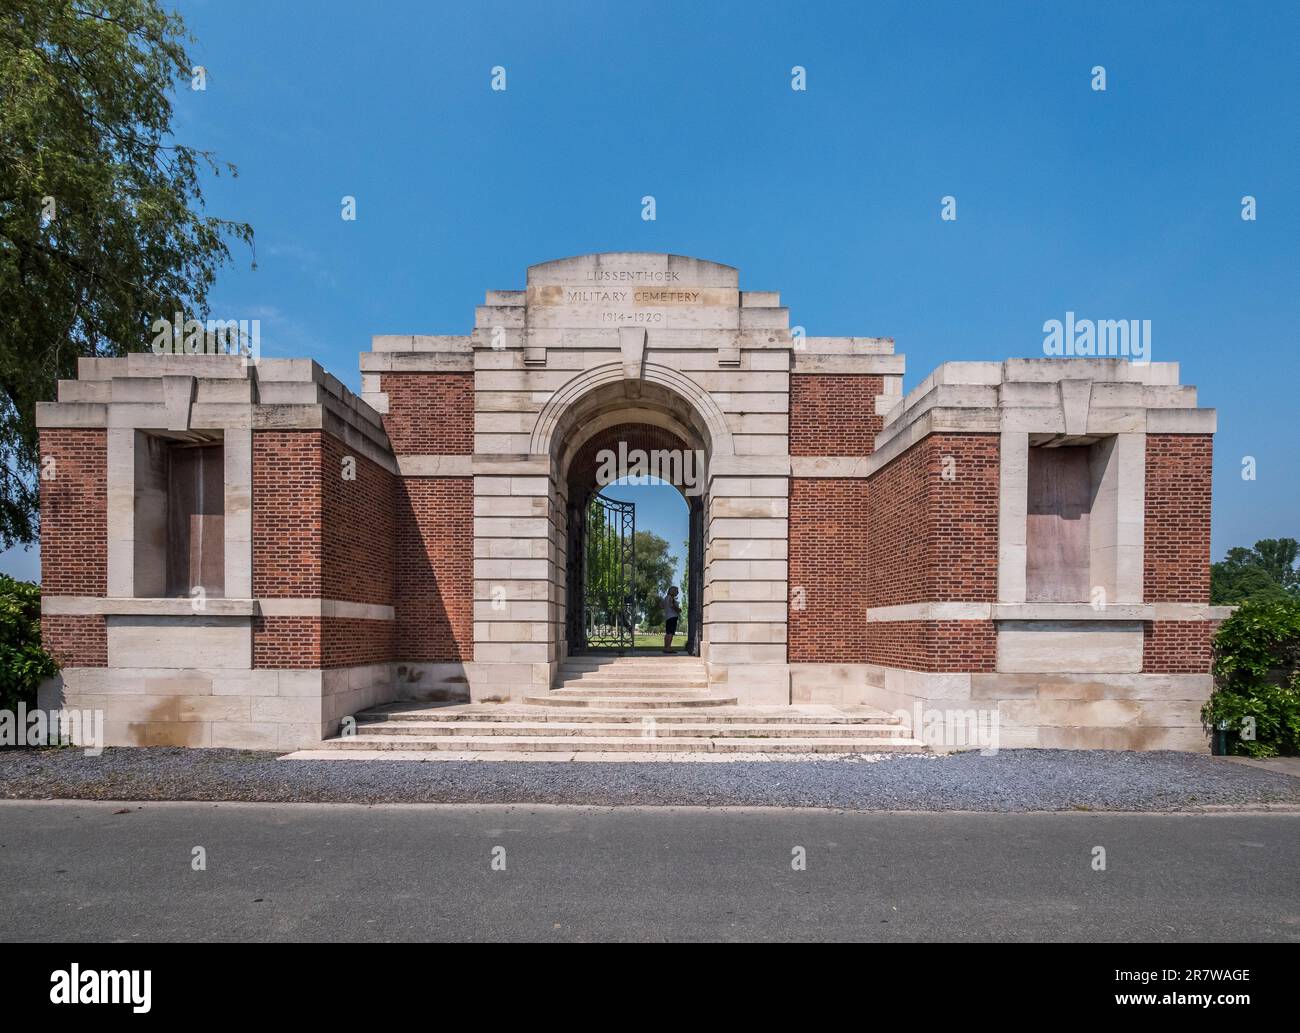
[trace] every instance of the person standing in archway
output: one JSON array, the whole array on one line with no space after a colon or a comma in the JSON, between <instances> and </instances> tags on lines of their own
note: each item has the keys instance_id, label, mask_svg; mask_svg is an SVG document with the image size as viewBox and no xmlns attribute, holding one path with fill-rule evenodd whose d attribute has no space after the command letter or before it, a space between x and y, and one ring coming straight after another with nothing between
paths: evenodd
<instances>
[{"instance_id":1,"label":"person standing in archway","mask_svg":"<svg viewBox=\"0 0 1300 1033\"><path fill-rule=\"evenodd\" d=\"M662 601L665 615L665 636L663 653L670 654L675 651L670 647L677 628L681 610L678 601L678 589L675 585L670 587Z\"/></svg>"}]
</instances>

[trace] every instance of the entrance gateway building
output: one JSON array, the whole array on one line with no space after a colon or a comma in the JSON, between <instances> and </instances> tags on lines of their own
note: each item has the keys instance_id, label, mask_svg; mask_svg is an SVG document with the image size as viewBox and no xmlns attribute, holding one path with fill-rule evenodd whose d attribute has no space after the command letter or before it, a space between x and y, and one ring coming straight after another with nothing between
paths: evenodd
<instances>
[{"instance_id":1,"label":"entrance gateway building","mask_svg":"<svg viewBox=\"0 0 1300 1033\"><path fill-rule=\"evenodd\" d=\"M675 255L609 252L531 266L524 290L488 291L468 336L381 335L362 356L360 398L311 360L146 354L80 361L77 380L60 382L57 401L40 405L43 638L62 664L62 705L104 710L107 742L285 749L316 745L365 709L396 701L449 700L519 704L554 695L566 672L622 618L596 615L584 558L595 533L626 543L625 513L599 496L601 456L641 449L703 458L690 506L689 646L706 692L733 705L996 711L1002 746L1204 749L1198 710L1211 691L1209 571L1213 410L1201 408L1173 364L1073 358L944 363L904 396L904 360L890 339L805 337L774 292L739 291L737 268Z\"/></svg>"}]
</instances>

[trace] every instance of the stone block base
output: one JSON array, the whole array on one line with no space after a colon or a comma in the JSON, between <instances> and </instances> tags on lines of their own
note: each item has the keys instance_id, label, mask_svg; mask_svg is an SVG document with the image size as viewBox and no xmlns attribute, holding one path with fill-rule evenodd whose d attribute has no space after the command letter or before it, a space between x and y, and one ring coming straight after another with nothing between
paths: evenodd
<instances>
[{"instance_id":1,"label":"stone block base","mask_svg":"<svg viewBox=\"0 0 1300 1033\"><path fill-rule=\"evenodd\" d=\"M66 668L57 682L42 694L42 705L103 712L105 746L167 745L289 750L311 746L338 732L343 717L394 699L394 665L385 663L342 668L277 670L109 668Z\"/></svg>"},{"instance_id":2,"label":"stone block base","mask_svg":"<svg viewBox=\"0 0 1300 1033\"><path fill-rule=\"evenodd\" d=\"M423 702L441 701L456 702L468 702L470 698L468 665L460 662L401 662L393 664L395 699L400 701Z\"/></svg>"},{"instance_id":3,"label":"stone block base","mask_svg":"<svg viewBox=\"0 0 1300 1033\"><path fill-rule=\"evenodd\" d=\"M717 694L735 696L740 705L787 705L791 703L791 664L750 664L718 663L710 661L707 665L710 690Z\"/></svg>"},{"instance_id":4,"label":"stone block base","mask_svg":"<svg viewBox=\"0 0 1300 1033\"><path fill-rule=\"evenodd\" d=\"M900 715L917 736L939 751L984 747L993 733L1000 748L1036 748L1209 751L1198 713L1214 687L1208 674L936 673L858 664L791 664L792 702L840 705L864 704Z\"/></svg>"}]
</instances>

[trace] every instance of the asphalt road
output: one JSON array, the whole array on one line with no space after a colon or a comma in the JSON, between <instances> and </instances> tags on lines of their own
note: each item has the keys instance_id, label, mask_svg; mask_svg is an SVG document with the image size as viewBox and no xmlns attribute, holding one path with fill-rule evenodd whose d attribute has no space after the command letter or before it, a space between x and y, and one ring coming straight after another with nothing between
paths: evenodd
<instances>
[{"instance_id":1,"label":"asphalt road","mask_svg":"<svg viewBox=\"0 0 1300 1033\"><path fill-rule=\"evenodd\" d=\"M1300 941L1300 814L874 813L787 809L593 808L529 806L42 802L0 801L0 940L106 941L277 940L867 940ZM193 870L194 847L204 848L207 870ZM792 869L795 847L806 851L806 871ZM1097 847L1105 848L1105 871L1093 870ZM493 870L494 848L504 848L504 870Z\"/></svg>"}]
</instances>

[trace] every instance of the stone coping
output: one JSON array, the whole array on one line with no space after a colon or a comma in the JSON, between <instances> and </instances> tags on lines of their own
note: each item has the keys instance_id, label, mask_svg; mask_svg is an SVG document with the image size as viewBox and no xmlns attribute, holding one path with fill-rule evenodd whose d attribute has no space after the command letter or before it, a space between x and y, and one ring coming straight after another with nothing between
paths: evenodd
<instances>
[{"instance_id":1,"label":"stone coping","mask_svg":"<svg viewBox=\"0 0 1300 1033\"><path fill-rule=\"evenodd\" d=\"M1224 620L1236 607L1191 603L1112 603L1099 610L1086 602L1063 603L1057 602L994 603L984 602L935 601L869 608L866 613L866 620L878 622L966 620L1094 622L1108 621L1123 622L1146 621L1201 621Z\"/></svg>"},{"instance_id":2,"label":"stone coping","mask_svg":"<svg viewBox=\"0 0 1300 1033\"><path fill-rule=\"evenodd\" d=\"M980 362L946 362L937 367L885 415L884 428L877 438L878 448L928 414L932 430L986 431L1007 429L1078 434L1152 430L1189 433L1214 433L1213 409L1198 408L1194 387L1180 385L1178 363L1134 363L1124 359L1046 358ZM1160 426L1148 426L1147 410L1171 414ZM1079 412L1084 423L1099 426L1069 427Z\"/></svg>"},{"instance_id":3,"label":"stone coping","mask_svg":"<svg viewBox=\"0 0 1300 1033\"><path fill-rule=\"evenodd\" d=\"M146 430L231 429L323 429L339 438L366 441L374 458L392 452L379 413L311 359L263 359L252 365L239 356L131 354L119 357L78 359L78 379L59 381L57 402L37 402L36 421L38 428L87 428L132 427Z\"/></svg>"},{"instance_id":4,"label":"stone coping","mask_svg":"<svg viewBox=\"0 0 1300 1033\"><path fill-rule=\"evenodd\" d=\"M258 599L206 598L201 609L194 608L194 600L187 598L130 598L108 597L43 596L41 613L53 616L75 616L90 615L123 616L228 617L283 616L327 617L391 621L395 619L395 609L392 605L360 603L343 600L315 598L264 598Z\"/></svg>"},{"instance_id":5,"label":"stone coping","mask_svg":"<svg viewBox=\"0 0 1300 1033\"><path fill-rule=\"evenodd\" d=\"M177 616L212 617L217 616L256 616L259 612L257 600L248 599L206 598L200 610L195 608L195 600L187 597L177 598L135 598L42 596L42 614L52 615Z\"/></svg>"}]
</instances>

